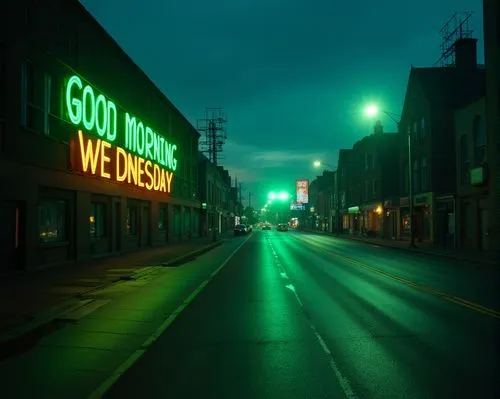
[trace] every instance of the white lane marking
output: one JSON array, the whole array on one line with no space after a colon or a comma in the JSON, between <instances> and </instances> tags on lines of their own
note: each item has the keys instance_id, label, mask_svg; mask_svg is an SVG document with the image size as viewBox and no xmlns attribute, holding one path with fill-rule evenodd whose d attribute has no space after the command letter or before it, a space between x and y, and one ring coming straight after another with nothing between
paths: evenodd
<instances>
[{"instance_id":1,"label":"white lane marking","mask_svg":"<svg viewBox=\"0 0 500 399\"><path fill-rule=\"evenodd\" d=\"M248 240L251 236L248 236L226 259L215 271L211 273L209 277L200 284L169 316L150 336L141 346L141 349L137 350L126 360L95 390L89 395L89 399L96 399L101 398L138 359L145 353L147 348L156 340L161 336L177 317L187 306L205 287L215 276L231 259L236 253Z\"/></svg>"},{"instance_id":2,"label":"white lane marking","mask_svg":"<svg viewBox=\"0 0 500 399\"><path fill-rule=\"evenodd\" d=\"M280 274L282 278L287 279L289 279L288 275L284 272L281 272Z\"/></svg>"},{"instance_id":3,"label":"white lane marking","mask_svg":"<svg viewBox=\"0 0 500 399\"><path fill-rule=\"evenodd\" d=\"M314 333L314 334L322 349L327 355L329 359L329 363L330 367L333 371L338 381L340 386L344 393L347 399L358 399L352 388L347 378L343 375L338 366L333 358L333 355L331 351L324 340L318 332L315 326L309 321L309 324ZM285 287L291 290L294 294L297 301L301 307L304 307L303 303L300 298L293 284L289 284L285 286ZM289 279L284 270L281 274L281 276L285 275Z\"/></svg>"},{"instance_id":4,"label":"white lane marking","mask_svg":"<svg viewBox=\"0 0 500 399\"><path fill-rule=\"evenodd\" d=\"M356 399L357 397L352 388L347 378L343 375L338 366L334 360L331 352L326 343L321 336L317 331L313 324L309 324L313 330L315 335L323 350L329 357L329 363L345 395L349 399Z\"/></svg>"},{"instance_id":5,"label":"white lane marking","mask_svg":"<svg viewBox=\"0 0 500 399\"><path fill-rule=\"evenodd\" d=\"M294 287L293 284L289 284L285 286L285 287L291 290L294 294L297 300L301 307L303 307L303 304Z\"/></svg>"}]
</instances>

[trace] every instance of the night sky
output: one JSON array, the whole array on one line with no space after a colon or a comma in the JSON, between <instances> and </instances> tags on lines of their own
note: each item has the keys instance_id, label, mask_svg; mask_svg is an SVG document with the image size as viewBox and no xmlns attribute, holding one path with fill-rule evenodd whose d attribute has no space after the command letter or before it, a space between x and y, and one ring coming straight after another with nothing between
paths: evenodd
<instances>
[{"instance_id":1,"label":"night sky","mask_svg":"<svg viewBox=\"0 0 500 399\"><path fill-rule=\"evenodd\" d=\"M365 0L358 1L248 0L178 1L166 0L84 0L83 4L117 42L189 120L196 127L196 120L204 117L206 107L223 107L226 113L228 138L221 164L243 183L244 195L253 192L252 206L261 206L270 189L293 191L296 178L312 179L320 172L311 165L316 158L335 167L339 148L349 148L358 140L371 132L373 123L363 116L362 109L366 103L375 102L388 111L400 113L404 97L410 66L432 66L440 57L440 27L457 11L475 11L470 25L479 41L479 62L483 63L482 36L482 0L420 0L416 2L393 0L377 2ZM385 131L395 131L395 123L383 118Z\"/></svg>"}]
</instances>

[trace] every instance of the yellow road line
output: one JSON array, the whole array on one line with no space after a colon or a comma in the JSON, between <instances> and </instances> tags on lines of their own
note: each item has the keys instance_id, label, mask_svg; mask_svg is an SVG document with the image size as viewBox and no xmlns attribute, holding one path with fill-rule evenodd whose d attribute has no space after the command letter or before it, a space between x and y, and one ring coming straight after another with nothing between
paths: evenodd
<instances>
[{"instance_id":1,"label":"yellow road line","mask_svg":"<svg viewBox=\"0 0 500 399\"><path fill-rule=\"evenodd\" d=\"M330 254L354 265L359 266L378 274L389 278L416 289L444 299L492 317L500 319L500 312L462 298L454 296L438 290L415 282L380 269L348 257L330 252Z\"/></svg>"}]
</instances>

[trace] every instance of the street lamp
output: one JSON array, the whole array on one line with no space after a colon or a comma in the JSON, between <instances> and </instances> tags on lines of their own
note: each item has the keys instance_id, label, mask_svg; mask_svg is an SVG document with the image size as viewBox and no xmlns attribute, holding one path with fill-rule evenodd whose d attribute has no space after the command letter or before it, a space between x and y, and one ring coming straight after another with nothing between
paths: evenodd
<instances>
[{"instance_id":1,"label":"street lamp","mask_svg":"<svg viewBox=\"0 0 500 399\"><path fill-rule=\"evenodd\" d=\"M326 166L332 169L332 170L336 168L335 167L329 164L322 162L318 160L316 160L315 162L314 160L313 166L317 168L321 167L322 165L325 166Z\"/></svg>"},{"instance_id":2,"label":"street lamp","mask_svg":"<svg viewBox=\"0 0 500 399\"><path fill-rule=\"evenodd\" d=\"M337 235L340 235L340 211L339 196L338 177L336 172L335 174L335 184L336 206L336 229ZM321 161L317 160L313 162L314 167L318 168L322 165L329 167L333 172L333 169L338 169L333 166L326 163L322 163ZM331 209L330 212L331 214Z\"/></svg>"},{"instance_id":3,"label":"street lamp","mask_svg":"<svg viewBox=\"0 0 500 399\"><path fill-rule=\"evenodd\" d=\"M414 240L414 236L413 231L414 227L413 206L413 195L412 172L412 161L411 138L411 133L408 128L407 140L408 138L408 171L409 193L408 198L409 202L410 234L410 247L416 247ZM391 120L395 122L398 127L399 132L400 122L401 117L400 115L383 110L380 110L376 105L372 104L366 107L364 111L365 115L369 117L374 117L380 112L388 116Z\"/></svg>"}]
</instances>

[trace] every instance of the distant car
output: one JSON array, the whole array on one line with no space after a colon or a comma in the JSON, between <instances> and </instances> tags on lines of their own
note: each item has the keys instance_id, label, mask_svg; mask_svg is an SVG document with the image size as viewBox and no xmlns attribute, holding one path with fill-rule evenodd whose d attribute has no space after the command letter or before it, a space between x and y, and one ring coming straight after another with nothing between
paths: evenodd
<instances>
[{"instance_id":1,"label":"distant car","mask_svg":"<svg viewBox=\"0 0 500 399\"><path fill-rule=\"evenodd\" d=\"M248 231L247 227L245 225L241 224L237 225L236 225L234 229L234 235L237 236L242 235L246 235Z\"/></svg>"},{"instance_id":2,"label":"distant car","mask_svg":"<svg viewBox=\"0 0 500 399\"><path fill-rule=\"evenodd\" d=\"M288 225L286 224L278 224L277 229L277 231L281 231L283 232L288 231Z\"/></svg>"},{"instance_id":3,"label":"distant car","mask_svg":"<svg viewBox=\"0 0 500 399\"><path fill-rule=\"evenodd\" d=\"M264 225L263 223L262 230L271 230L271 225L269 223L265 223Z\"/></svg>"}]
</instances>

